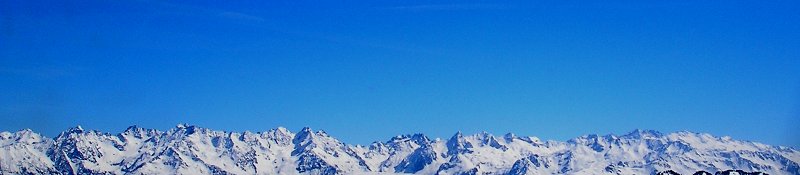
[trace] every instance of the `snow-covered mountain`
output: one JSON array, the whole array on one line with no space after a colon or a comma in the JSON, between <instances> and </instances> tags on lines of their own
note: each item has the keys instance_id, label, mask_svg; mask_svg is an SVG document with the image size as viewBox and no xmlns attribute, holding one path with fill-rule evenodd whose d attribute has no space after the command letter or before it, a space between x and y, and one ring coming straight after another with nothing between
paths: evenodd
<instances>
[{"instance_id":1,"label":"snow-covered mountain","mask_svg":"<svg viewBox=\"0 0 800 175\"><path fill-rule=\"evenodd\" d=\"M118 134L103 133L75 127L63 132L54 139L46 138L30 130L0 133L0 174L406 174L642 174L671 173L692 174L699 171L714 172L728 170L742 170L746 172L762 172L772 174L800 174L800 152L794 148L774 146L691 132L664 134L654 131L637 130L625 135L586 135L565 142L553 141L542 141L535 137L525 137L508 134L497 136L487 133L465 135L460 132L448 139L432 139L420 134L396 136L384 142L376 142L367 146L345 144L325 132L304 128L296 134L284 128L279 128L257 133L247 132L242 133L217 131L195 126L179 125L167 131L160 131L133 126Z\"/></svg>"}]
</instances>

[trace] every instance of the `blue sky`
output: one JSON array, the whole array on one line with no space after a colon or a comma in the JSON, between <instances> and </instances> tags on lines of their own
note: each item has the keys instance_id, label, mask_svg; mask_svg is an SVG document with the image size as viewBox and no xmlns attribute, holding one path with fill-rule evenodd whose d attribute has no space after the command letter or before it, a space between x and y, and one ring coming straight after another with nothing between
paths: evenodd
<instances>
[{"instance_id":1,"label":"blue sky","mask_svg":"<svg viewBox=\"0 0 800 175\"><path fill-rule=\"evenodd\" d=\"M623 134L637 128L669 132L687 130L779 145L800 146L800 9L798 1L681 1L659 2L635 1L503 1L390 1L354 2L274 1L259 2L179 1L0 1L0 130L13 131L27 127L51 137L74 125L107 132L118 133L130 125L166 130L182 122L225 131L264 131L281 125L296 131L305 126L325 130L348 143L365 144L400 134L422 132L434 137L448 137L457 131L473 133L485 130L497 134L511 132L560 141L586 134Z\"/></svg>"}]
</instances>

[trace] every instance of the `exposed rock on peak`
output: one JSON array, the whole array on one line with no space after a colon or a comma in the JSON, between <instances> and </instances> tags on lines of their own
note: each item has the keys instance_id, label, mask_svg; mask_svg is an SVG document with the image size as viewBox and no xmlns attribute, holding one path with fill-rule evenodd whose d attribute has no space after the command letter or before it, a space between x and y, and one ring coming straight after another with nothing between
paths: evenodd
<instances>
[{"instance_id":1,"label":"exposed rock on peak","mask_svg":"<svg viewBox=\"0 0 800 175\"><path fill-rule=\"evenodd\" d=\"M166 132L132 126L116 135L94 131L85 131L80 127L70 128L54 139L45 138L30 130L23 130L15 132L0 132L0 174L297 174L356 174L380 172L385 173L446 174L638 174L675 173L716 172L720 174L745 174L750 172L776 174L800 174L800 154L796 149L737 140L727 137L715 137L711 135L686 132L664 134L648 130L637 130L622 136L589 134L565 142L553 141L542 142L538 138L505 134L501 140L486 132L465 136L460 131L448 139L431 139L422 134L399 135L384 142L374 142L367 147L347 145L325 132L304 128L295 134L282 127L258 133L246 132L242 133L219 131L182 124Z\"/></svg>"}]
</instances>

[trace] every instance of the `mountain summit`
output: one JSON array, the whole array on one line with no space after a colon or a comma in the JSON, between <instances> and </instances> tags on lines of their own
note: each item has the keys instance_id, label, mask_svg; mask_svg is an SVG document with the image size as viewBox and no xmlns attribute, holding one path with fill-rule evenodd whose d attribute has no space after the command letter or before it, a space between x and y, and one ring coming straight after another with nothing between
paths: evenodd
<instances>
[{"instance_id":1,"label":"mountain summit","mask_svg":"<svg viewBox=\"0 0 800 175\"><path fill-rule=\"evenodd\" d=\"M133 126L118 134L103 133L84 129L79 126L63 132L54 139L47 138L30 130L23 130L15 132L0 132L0 174L327 174L570 174L664 174L675 173L688 174L706 172L761 172L771 174L800 174L800 152L794 148L774 146L699 133L683 132L664 134L650 130L637 130L624 135L585 135L565 142L553 141L541 141L535 137L522 137L509 133L500 138L488 133L466 135L459 132L448 139L430 139L422 134L400 135L383 142L376 142L367 146L345 144L323 131L304 128L295 134L282 127L264 132L252 133L225 132L181 124L167 131L161 131Z\"/></svg>"}]
</instances>

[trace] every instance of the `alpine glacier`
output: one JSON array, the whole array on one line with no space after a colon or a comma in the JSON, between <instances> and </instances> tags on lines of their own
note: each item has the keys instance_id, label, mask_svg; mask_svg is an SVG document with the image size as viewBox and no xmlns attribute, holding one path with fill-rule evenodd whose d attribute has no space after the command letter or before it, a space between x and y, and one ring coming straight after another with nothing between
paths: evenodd
<instances>
[{"instance_id":1,"label":"alpine glacier","mask_svg":"<svg viewBox=\"0 0 800 175\"><path fill-rule=\"evenodd\" d=\"M432 139L422 134L400 135L383 142L375 142L367 146L345 144L325 132L304 128L296 133L280 128L258 133L248 132L243 133L219 131L181 124L167 131L160 131L132 126L120 134L112 134L86 130L78 126L65 131L52 140L30 130L0 132L0 174L325 174L531 174L667 174L671 173L690 174L701 171L714 172L729 170L743 170L738 172L761 172L771 174L800 174L800 152L794 148L768 145L699 133L683 132L664 134L649 130L636 130L624 135L586 135L563 142L557 141L542 141L535 137L517 136L511 133L500 136L484 133L465 135L460 132L448 139Z\"/></svg>"}]
</instances>

